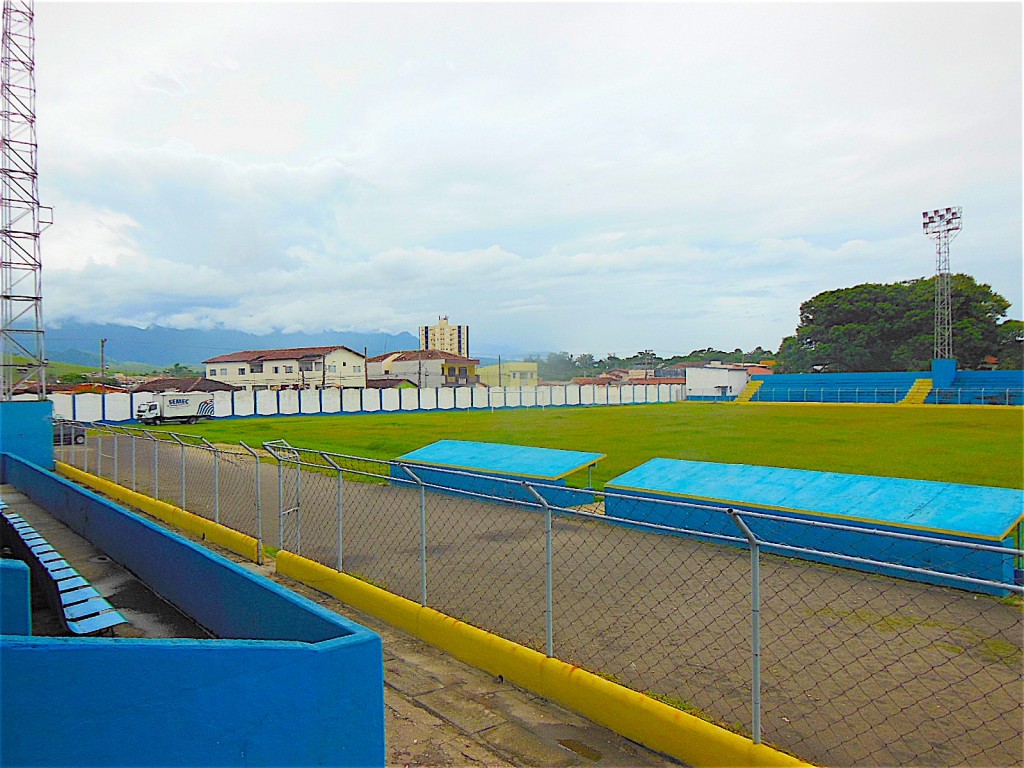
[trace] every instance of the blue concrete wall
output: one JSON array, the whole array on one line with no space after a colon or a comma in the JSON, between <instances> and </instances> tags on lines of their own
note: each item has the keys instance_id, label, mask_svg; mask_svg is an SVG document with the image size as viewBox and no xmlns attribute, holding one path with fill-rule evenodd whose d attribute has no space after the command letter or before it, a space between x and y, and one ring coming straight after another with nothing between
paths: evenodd
<instances>
[{"instance_id":1,"label":"blue concrete wall","mask_svg":"<svg viewBox=\"0 0 1024 768\"><path fill-rule=\"evenodd\" d=\"M933 359L931 375L933 387L947 387L951 386L957 374L957 361L948 359Z\"/></svg>"},{"instance_id":2,"label":"blue concrete wall","mask_svg":"<svg viewBox=\"0 0 1024 768\"><path fill-rule=\"evenodd\" d=\"M0 559L0 635L31 635L31 605L30 568L23 562L12 559Z\"/></svg>"},{"instance_id":3,"label":"blue concrete wall","mask_svg":"<svg viewBox=\"0 0 1024 768\"><path fill-rule=\"evenodd\" d=\"M47 399L42 401L16 401L0 402L0 453L13 453L25 458L38 466L50 469L54 467L53 436L53 403Z\"/></svg>"},{"instance_id":4,"label":"blue concrete wall","mask_svg":"<svg viewBox=\"0 0 1024 768\"><path fill-rule=\"evenodd\" d=\"M8 481L149 584L157 592L225 640L153 640L3 637L0 641L0 672L5 685L0 711L0 753L9 765L338 765L384 765L383 661L380 638L374 633L46 471L9 454L1 458Z\"/></svg>"},{"instance_id":5,"label":"blue concrete wall","mask_svg":"<svg viewBox=\"0 0 1024 768\"><path fill-rule=\"evenodd\" d=\"M1001 589L968 585L928 574L911 574L883 566L855 565L827 556L829 552L1010 584L1014 583L1013 555L879 536L872 531L886 531L927 536L945 541L995 545L1013 550L1023 494L1017 490L775 468L655 459L607 483L606 513L611 517L689 529L701 533L738 537L741 531L723 510L727 508L769 514L779 519L744 518L760 540L816 550L825 554L783 554L915 580L995 594L1007 594ZM809 525L801 521L836 523L860 530L833 530Z\"/></svg>"},{"instance_id":6,"label":"blue concrete wall","mask_svg":"<svg viewBox=\"0 0 1024 768\"><path fill-rule=\"evenodd\" d=\"M3 637L0 664L5 694L0 699L0 750L4 765L185 766L384 765L382 704L364 693L372 687L382 690L379 649L350 637L319 644L263 642Z\"/></svg>"}]
</instances>

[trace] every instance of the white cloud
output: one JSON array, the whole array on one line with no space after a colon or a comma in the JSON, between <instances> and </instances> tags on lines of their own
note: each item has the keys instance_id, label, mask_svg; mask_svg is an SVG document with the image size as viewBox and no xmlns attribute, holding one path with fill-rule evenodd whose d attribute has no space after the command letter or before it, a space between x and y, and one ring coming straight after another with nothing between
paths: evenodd
<instances>
[{"instance_id":1,"label":"white cloud","mask_svg":"<svg viewBox=\"0 0 1024 768\"><path fill-rule=\"evenodd\" d=\"M822 289L919 277L933 271L933 246L919 231L919 211L941 205L964 205L965 230L953 245L952 268L974 274L1011 300L1021 307L1021 8L1011 4L933 4L367 5L282 5L117 4L39 4L37 15L41 193L58 219L43 239L47 317L117 318L187 327L221 324L253 331L331 328L410 330L440 313L471 325L478 350L487 346L631 352L644 347L683 352L706 346L774 346L795 328L799 303Z\"/></svg>"}]
</instances>

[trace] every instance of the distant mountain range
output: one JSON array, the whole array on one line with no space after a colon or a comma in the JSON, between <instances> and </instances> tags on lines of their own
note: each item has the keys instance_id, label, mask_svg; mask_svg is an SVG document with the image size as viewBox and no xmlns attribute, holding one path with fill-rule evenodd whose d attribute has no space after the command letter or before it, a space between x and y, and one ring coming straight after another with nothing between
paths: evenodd
<instances>
[{"instance_id":1,"label":"distant mountain range","mask_svg":"<svg viewBox=\"0 0 1024 768\"><path fill-rule=\"evenodd\" d=\"M124 325L63 322L60 326L52 325L45 332L45 354L49 360L88 366L100 367L100 339L106 339L105 352L107 366L138 365L164 369L177 363L199 368L203 360L223 354L244 350L343 345L361 353L365 350L371 356L390 351L416 349L419 345L417 337L408 331L396 334L351 332L291 333L276 332L262 335L227 329L202 330L198 329L181 330L157 326L142 328Z\"/></svg>"}]
</instances>

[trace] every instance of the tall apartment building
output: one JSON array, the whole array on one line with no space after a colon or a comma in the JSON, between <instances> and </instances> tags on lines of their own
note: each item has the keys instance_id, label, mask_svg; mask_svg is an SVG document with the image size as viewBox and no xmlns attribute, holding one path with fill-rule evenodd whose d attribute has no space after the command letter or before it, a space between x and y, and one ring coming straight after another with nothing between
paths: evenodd
<instances>
[{"instance_id":1,"label":"tall apartment building","mask_svg":"<svg viewBox=\"0 0 1024 768\"><path fill-rule=\"evenodd\" d=\"M432 349L464 357L469 357L469 325L449 325L448 316L440 316L438 324L430 326L420 326L419 331L420 350Z\"/></svg>"}]
</instances>

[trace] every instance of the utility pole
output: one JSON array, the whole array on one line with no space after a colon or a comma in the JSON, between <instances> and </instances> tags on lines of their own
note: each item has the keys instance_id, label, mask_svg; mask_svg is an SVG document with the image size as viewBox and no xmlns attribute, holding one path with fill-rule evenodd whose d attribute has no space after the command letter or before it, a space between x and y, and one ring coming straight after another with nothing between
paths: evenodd
<instances>
[{"instance_id":1,"label":"utility pole","mask_svg":"<svg viewBox=\"0 0 1024 768\"><path fill-rule=\"evenodd\" d=\"M504 383L502 375L502 366L501 357L502 356L498 355L498 386L504 386Z\"/></svg>"},{"instance_id":2,"label":"utility pole","mask_svg":"<svg viewBox=\"0 0 1024 768\"><path fill-rule=\"evenodd\" d=\"M105 345L108 340L107 338L100 338L100 363L101 361L100 381L101 385L105 382L106 376L105 349Z\"/></svg>"}]
</instances>

